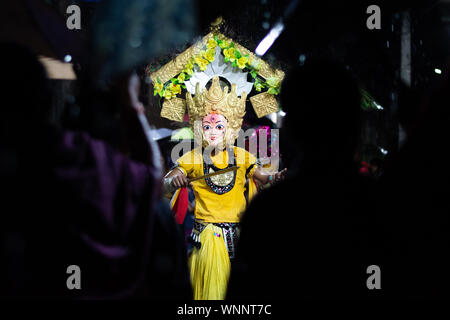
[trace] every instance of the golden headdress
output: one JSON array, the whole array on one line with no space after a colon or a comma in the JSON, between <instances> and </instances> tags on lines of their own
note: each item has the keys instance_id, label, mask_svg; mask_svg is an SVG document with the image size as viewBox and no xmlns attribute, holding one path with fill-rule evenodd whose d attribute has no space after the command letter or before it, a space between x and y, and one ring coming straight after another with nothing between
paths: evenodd
<instances>
[{"instance_id":1,"label":"golden headdress","mask_svg":"<svg viewBox=\"0 0 450 320\"><path fill-rule=\"evenodd\" d=\"M155 90L153 94L158 95L164 100L161 111L161 116L170 120L183 122L187 104L191 127L197 138L202 126L195 127L195 122L211 112L216 112L223 115L228 121L228 126L225 137L225 143L234 143L241 125L245 111L246 98L251 92L253 88L260 93L251 96L250 101L257 116L262 117L279 110L278 102L275 97L279 92L284 75L283 71L273 68L249 50L218 32L218 28L216 25L209 34L155 72L148 71ZM231 92L227 86L222 91L218 76L227 80L231 87ZM182 89L186 89L186 100L181 98ZM212 84L209 90L204 89L212 78ZM247 75L251 75L253 82L247 82Z\"/></svg>"},{"instance_id":2,"label":"golden headdress","mask_svg":"<svg viewBox=\"0 0 450 320\"><path fill-rule=\"evenodd\" d=\"M245 109L247 93L243 91L240 98L236 95L236 84L232 84L230 93L227 86L222 90L219 80L219 77L213 77L211 86L209 90L201 90L199 82L196 85L196 92L193 98L189 92L186 93L186 98L190 124L194 132L194 136L200 137L202 133L202 121L203 117L210 113L217 113L222 115L227 119L228 124L225 136L225 144L230 143L234 143L242 124L243 118L245 114Z\"/></svg>"}]
</instances>

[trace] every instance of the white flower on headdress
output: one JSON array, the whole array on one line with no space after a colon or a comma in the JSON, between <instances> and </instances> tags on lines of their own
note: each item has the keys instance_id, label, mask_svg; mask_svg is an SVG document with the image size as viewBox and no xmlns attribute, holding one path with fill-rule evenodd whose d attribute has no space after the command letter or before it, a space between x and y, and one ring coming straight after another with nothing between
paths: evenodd
<instances>
[{"instance_id":1,"label":"white flower on headdress","mask_svg":"<svg viewBox=\"0 0 450 320\"><path fill-rule=\"evenodd\" d=\"M253 87L253 83L247 81L247 73L236 67L233 67L225 62L219 46L215 47L215 59L208 65L204 71L196 71L189 80L184 82L186 86L187 91L194 95L196 84L199 83L201 88L205 88L207 84L212 78L216 76L224 78L231 84L236 84L236 92L237 96L241 96L243 92L250 93Z\"/></svg>"}]
</instances>

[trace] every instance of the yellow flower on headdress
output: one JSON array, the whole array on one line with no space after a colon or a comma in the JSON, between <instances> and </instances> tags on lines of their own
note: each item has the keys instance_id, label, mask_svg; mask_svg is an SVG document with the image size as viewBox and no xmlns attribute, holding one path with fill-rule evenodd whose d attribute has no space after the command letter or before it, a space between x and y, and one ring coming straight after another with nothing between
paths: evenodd
<instances>
[{"instance_id":1,"label":"yellow flower on headdress","mask_svg":"<svg viewBox=\"0 0 450 320\"><path fill-rule=\"evenodd\" d=\"M248 58L244 56L243 56L237 60L237 65L240 69L244 69L246 65L247 61L248 63Z\"/></svg>"},{"instance_id":2,"label":"yellow flower on headdress","mask_svg":"<svg viewBox=\"0 0 450 320\"><path fill-rule=\"evenodd\" d=\"M185 80L185 74L183 71L182 74L181 72L177 78L177 80L181 83L183 83Z\"/></svg>"},{"instance_id":3,"label":"yellow flower on headdress","mask_svg":"<svg viewBox=\"0 0 450 320\"><path fill-rule=\"evenodd\" d=\"M214 49L210 49L208 50L207 50L204 56L204 58L210 62L213 62L215 58L215 51Z\"/></svg>"},{"instance_id":4,"label":"yellow flower on headdress","mask_svg":"<svg viewBox=\"0 0 450 320\"><path fill-rule=\"evenodd\" d=\"M172 93L174 97L177 94L181 94L181 86L173 83L170 86L170 90Z\"/></svg>"},{"instance_id":5,"label":"yellow flower on headdress","mask_svg":"<svg viewBox=\"0 0 450 320\"><path fill-rule=\"evenodd\" d=\"M164 92L164 98L168 100L169 100L173 97L175 96L171 90L167 89Z\"/></svg>"},{"instance_id":6,"label":"yellow flower on headdress","mask_svg":"<svg viewBox=\"0 0 450 320\"><path fill-rule=\"evenodd\" d=\"M222 41L219 45L221 49L225 49L225 48L229 47L230 43L226 41Z\"/></svg>"},{"instance_id":7,"label":"yellow flower on headdress","mask_svg":"<svg viewBox=\"0 0 450 320\"><path fill-rule=\"evenodd\" d=\"M223 52L225 57L229 59L230 62L234 62L236 60L235 53L235 49L233 48L228 48L230 49L225 49Z\"/></svg>"},{"instance_id":8,"label":"yellow flower on headdress","mask_svg":"<svg viewBox=\"0 0 450 320\"><path fill-rule=\"evenodd\" d=\"M209 61L201 57L203 56L201 55L197 56L194 58L195 62L199 67L201 71L205 71L209 62Z\"/></svg>"},{"instance_id":9,"label":"yellow flower on headdress","mask_svg":"<svg viewBox=\"0 0 450 320\"><path fill-rule=\"evenodd\" d=\"M256 91L260 92L263 88L263 85L260 83L255 83L255 87Z\"/></svg>"},{"instance_id":10,"label":"yellow flower on headdress","mask_svg":"<svg viewBox=\"0 0 450 320\"><path fill-rule=\"evenodd\" d=\"M154 90L155 94L154 92L155 95L160 92L163 88L164 85L161 83L156 82L154 85Z\"/></svg>"},{"instance_id":11,"label":"yellow flower on headdress","mask_svg":"<svg viewBox=\"0 0 450 320\"><path fill-rule=\"evenodd\" d=\"M217 47L217 41L216 43L215 39L212 38L208 40L207 44L207 48L210 49L215 49L216 45Z\"/></svg>"},{"instance_id":12,"label":"yellow flower on headdress","mask_svg":"<svg viewBox=\"0 0 450 320\"><path fill-rule=\"evenodd\" d=\"M188 76L192 76L194 73L193 69L194 65L194 61L192 59L185 67L185 69L183 71L184 73L190 75Z\"/></svg>"}]
</instances>

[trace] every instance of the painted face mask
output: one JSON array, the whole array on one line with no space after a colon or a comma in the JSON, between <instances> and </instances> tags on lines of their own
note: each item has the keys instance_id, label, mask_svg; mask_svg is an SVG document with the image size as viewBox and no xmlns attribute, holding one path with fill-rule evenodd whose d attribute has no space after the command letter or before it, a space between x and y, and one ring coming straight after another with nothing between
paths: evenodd
<instances>
[{"instance_id":1,"label":"painted face mask","mask_svg":"<svg viewBox=\"0 0 450 320\"><path fill-rule=\"evenodd\" d=\"M223 145L228 122L226 118L222 115L213 113L210 113L204 117L202 121L203 137L207 142L209 146L215 147L218 146Z\"/></svg>"}]
</instances>

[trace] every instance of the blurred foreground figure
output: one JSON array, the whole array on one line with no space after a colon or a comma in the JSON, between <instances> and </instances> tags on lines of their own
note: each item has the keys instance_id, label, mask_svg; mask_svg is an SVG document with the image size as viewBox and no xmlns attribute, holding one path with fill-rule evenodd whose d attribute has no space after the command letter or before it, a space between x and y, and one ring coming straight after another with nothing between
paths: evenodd
<instances>
[{"instance_id":1,"label":"blurred foreground figure","mask_svg":"<svg viewBox=\"0 0 450 320\"><path fill-rule=\"evenodd\" d=\"M1 257L0 296L8 298L73 298L190 297L190 289L187 268L183 268L184 249L176 245L183 241L176 239L175 223L155 213L160 185L160 162L153 160L159 155L157 148L147 139L141 119L143 109L136 97L140 82L132 72L115 79L115 88L122 99L124 126L135 127L134 143L141 149L139 162L133 161L103 142L92 138L87 134L61 130L46 123L45 114L51 104L51 97L44 69L35 56L23 48L15 45L3 44L0 49L0 62L5 84L2 89L0 152L2 164L1 169L2 215L0 251ZM75 265L81 269L79 287L78 283L69 267Z\"/></svg>"},{"instance_id":2,"label":"blurred foreground figure","mask_svg":"<svg viewBox=\"0 0 450 320\"><path fill-rule=\"evenodd\" d=\"M398 153L394 155L387 164L384 176L381 180L381 200L378 210L389 227L391 238L391 256L388 274L394 295L404 298L448 298L450 282L449 272L450 264L447 253L450 246L450 204L448 200L450 177L447 167L448 151L450 112L448 107L450 99L450 83L447 69L443 71L442 78L428 90L419 94L413 90L407 102L415 102L414 105L405 105L404 108L413 107L415 113L404 126L408 134L407 140Z\"/></svg>"},{"instance_id":3,"label":"blurred foreground figure","mask_svg":"<svg viewBox=\"0 0 450 320\"><path fill-rule=\"evenodd\" d=\"M77 132L65 131L46 124L45 115L51 105L52 100L43 68L34 56L24 49L13 45L1 45L0 62L5 85L1 87L1 130L0 146L2 202L2 220L0 238L0 296L14 298L126 298L139 297L165 299L170 298L187 299L192 297L183 242L169 209L159 199L161 176L158 147L151 139L143 107L138 98L140 82L133 69L181 45L192 38L195 27L194 5L188 0L155 1L137 0L130 3L118 0L100 2L90 27L89 45L83 49L86 54L78 76L81 92L78 102L81 107L81 130Z\"/></svg>"},{"instance_id":4,"label":"blurred foreground figure","mask_svg":"<svg viewBox=\"0 0 450 320\"><path fill-rule=\"evenodd\" d=\"M308 63L291 71L282 88L282 103L287 113L284 132L280 132L280 139L288 139L294 161L288 168L295 173L283 182L259 194L243 215L241 233L235 261L232 268L227 299L276 299L364 297L374 292L367 289L366 281L369 276L366 272L368 266L377 263L382 252L373 236L376 222L370 214L366 201L368 186L357 174L357 167L353 161L360 130L360 94L355 82L345 69L326 61Z\"/></svg>"}]
</instances>

